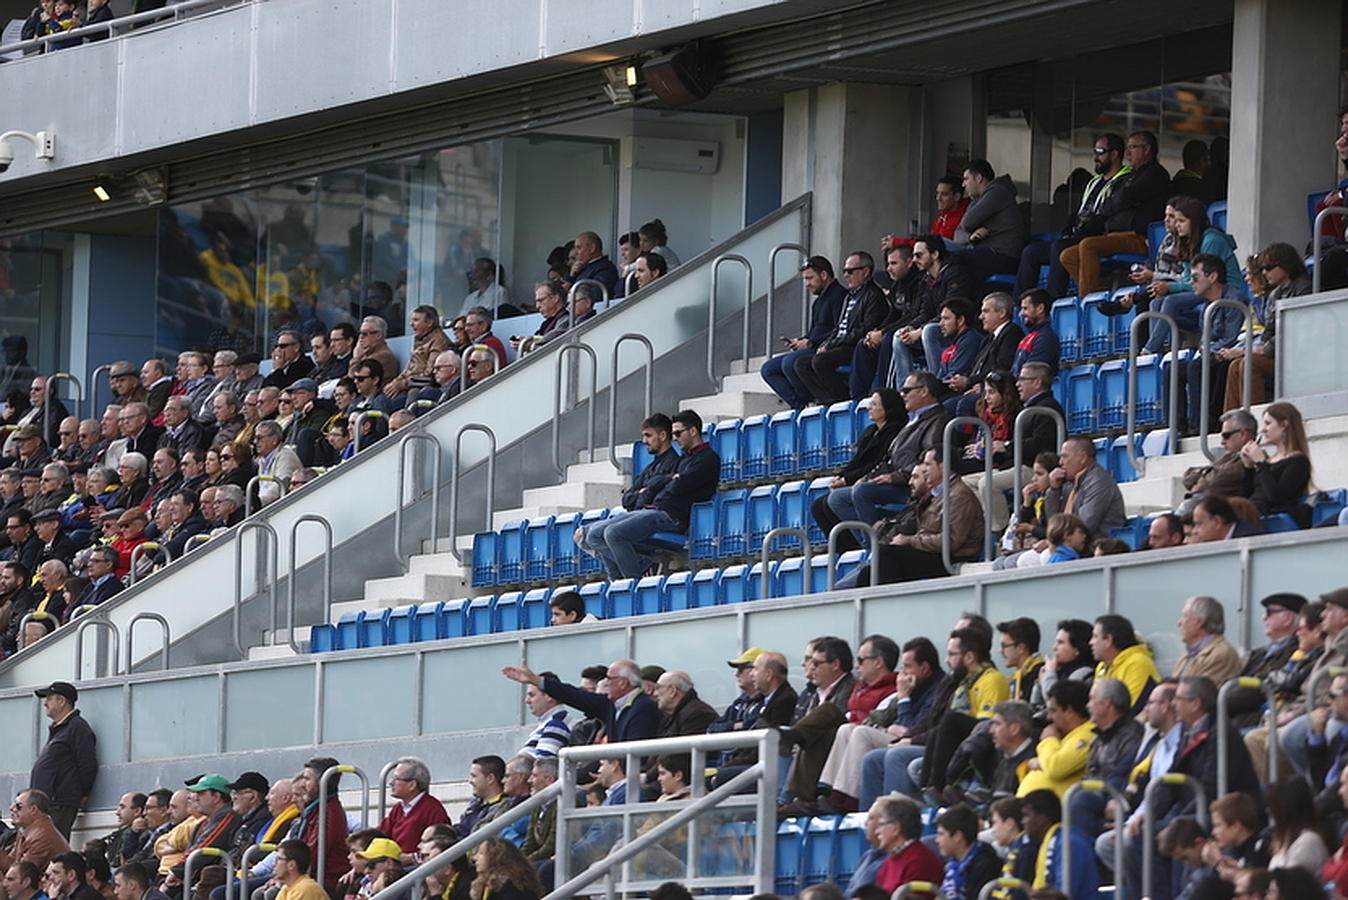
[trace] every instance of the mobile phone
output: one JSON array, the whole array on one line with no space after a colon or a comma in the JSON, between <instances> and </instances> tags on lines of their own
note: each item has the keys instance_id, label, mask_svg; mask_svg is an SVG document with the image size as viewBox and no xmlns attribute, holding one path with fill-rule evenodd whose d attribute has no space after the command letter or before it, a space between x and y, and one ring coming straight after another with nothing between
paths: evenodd
<instances>
[{"instance_id":1,"label":"mobile phone","mask_svg":"<svg viewBox=\"0 0 1348 900\"><path fill-rule=\"evenodd\" d=\"M779 340L784 343L789 344L793 339L789 337L782 335L784 336L779 336Z\"/></svg>"}]
</instances>

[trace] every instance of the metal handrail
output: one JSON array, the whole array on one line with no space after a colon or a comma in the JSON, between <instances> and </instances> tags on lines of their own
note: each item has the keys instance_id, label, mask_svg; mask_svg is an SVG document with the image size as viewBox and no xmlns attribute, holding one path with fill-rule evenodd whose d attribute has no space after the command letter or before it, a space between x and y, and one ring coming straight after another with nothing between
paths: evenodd
<instances>
[{"instance_id":1,"label":"metal handrail","mask_svg":"<svg viewBox=\"0 0 1348 900\"><path fill-rule=\"evenodd\" d=\"M327 787L330 780L334 775L353 774L361 781L362 790L361 821L368 821L370 809L370 783L367 775L359 767L348 764L340 764L327 768L319 778L317 815L318 819L316 874L316 881L321 885L325 883L326 865L327 812L326 805L329 801L327 794ZM336 799L336 790L332 796Z\"/></svg>"},{"instance_id":2,"label":"metal handrail","mask_svg":"<svg viewBox=\"0 0 1348 900\"><path fill-rule=\"evenodd\" d=\"M995 558L995 538L989 522L993 499L993 438L991 426L981 418L970 416L959 416L948 421L943 431L942 445L944 481L942 503L942 562L947 572L953 576L957 571L951 556L950 540L951 520L951 509L950 496L953 484L959 477L955 472L953 461L953 446L954 428L969 425L978 428L984 447L983 511L984 559L991 560Z\"/></svg>"},{"instance_id":3,"label":"metal handrail","mask_svg":"<svg viewBox=\"0 0 1348 900\"><path fill-rule=\"evenodd\" d=\"M203 857L224 858L226 863L226 893L229 897L229 882L233 880L228 877L228 857L223 849L208 846L198 848L189 853L184 864L183 887L184 895L190 895L192 891L192 881L197 861Z\"/></svg>"},{"instance_id":4,"label":"metal handrail","mask_svg":"<svg viewBox=\"0 0 1348 900\"><path fill-rule=\"evenodd\" d=\"M491 530L494 508L495 462L497 442L494 430L489 426L479 423L469 423L460 427L455 436L453 459L451 469L448 534L451 551L461 562L463 558L457 547L457 528L461 450L461 442L465 432L474 431L485 434L489 441L489 452L486 458L486 529Z\"/></svg>"},{"instance_id":5,"label":"metal handrail","mask_svg":"<svg viewBox=\"0 0 1348 900\"><path fill-rule=\"evenodd\" d=\"M354 445L353 454L359 454L361 447L361 439L362 431L361 427L366 419L371 418L385 418L385 414L379 410L368 409L359 411L353 420L353 430L352 441Z\"/></svg>"},{"instance_id":6,"label":"metal handrail","mask_svg":"<svg viewBox=\"0 0 1348 900\"><path fill-rule=\"evenodd\" d=\"M386 763L382 766L378 776L379 785L378 798L378 812L379 820L382 824L387 814L387 789L389 776L396 768L399 760L395 759Z\"/></svg>"},{"instance_id":7,"label":"metal handrail","mask_svg":"<svg viewBox=\"0 0 1348 900\"><path fill-rule=\"evenodd\" d=\"M616 437L617 395L619 380L619 347L626 341L637 341L645 347L647 354L647 360L643 368L645 391L644 415L650 415L653 411L653 376L654 354L652 342L644 335L629 332L621 335L614 341L611 356L611 375L608 400L608 455L611 463L621 476L622 468L616 454Z\"/></svg>"},{"instance_id":8,"label":"metal handrail","mask_svg":"<svg viewBox=\"0 0 1348 900\"><path fill-rule=\"evenodd\" d=\"M1023 880L1012 876L1002 876L986 882L980 892L977 900L989 900L993 890L1000 887L1008 890L1020 890L1028 894L1031 889L1031 885Z\"/></svg>"},{"instance_id":9,"label":"metal handrail","mask_svg":"<svg viewBox=\"0 0 1348 900\"><path fill-rule=\"evenodd\" d=\"M259 508L265 504L261 504L260 487L262 482L275 483L280 489L282 498L287 494L287 486L278 476L267 474L260 474L252 477L247 483L245 489L245 519L250 518L254 512L253 505L254 488L258 488L258 496Z\"/></svg>"},{"instance_id":10,"label":"metal handrail","mask_svg":"<svg viewBox=\"0 0 1348 900\"><path fill-rule=\"evenodd\" d=\"M708 300L708 320L706 354L706 371L709 380L719 387L720 382L715 373L714 358L716 323L717 294L719 283L719 273L721 265L726 262L736 262L743 266L745 273L745 293L744 332L742 344L743 358L747 367L749 343L749 319L752 296L752 265L748 259L740 254L724 253L715 258L711 264L710 276L711 282Z\"/></svg>"},{"instance_id":11,"label":"metal handrail","mask_svg":"<svg viewBox=\"0 0 1348 900\"><path fill-rule=\"evenodd\" d=\"M1151 894L1153 860L1155 849L1155 790L1164 784L1187 785L1194 792L1196 804L1196 818L1206 832L1208 825L1207 798L1201 782L1197 779L1183 773L1167 772L1149 781L1144 792L1144 819L1141 839L1142 843L1142 880L1141 895L1148 898Z\"/></svg>"},{"instance_id":12,"label":"metal handrail","mask_svg":"<svg viewBox=\"0 0 1348 900\"><path fill-rule=\"evenodd\" d=\"M595 407L597 403L597 356L592 347L582 342L578 342L561 346L555 356L554 375L554 399L552 419L552 441L551 445L553 466L559 476L564 476L567 468L562 464L560 456L560 427L562 396L562 365L569 352L580 352L588 356L591 364L589 401L587 408L588 462L594 460L595 416Z\"/></svg>"},{"instance_id":13,"label":"metal handrail","mask_svg":"<svg viewBox=\"0 0 1348 900\"><path fill-rule=\"evenodd\" d=\"M54 386L56 382L64 380L72 383L75 387L74 414L78 420L84 397L83 385L77 377L67 372L59 372L48 376L44 392L43 438L44 443L51 432L51 421L54 401L58 400Z\"/></svg>"},{"instance_id":14,"label":"metal handrail","mask_svg":"<svg viewBox=\"0 0 1348 900\"><path fill-rule=\"evenodd\" d=\"M472 386L468 379L469 359L472 353L478 351L483 351L487 353L492 365L492 376L498 373L501 367L501 361L499 355L489 344L474 343L468 347L461 359L460 382L460 397Z\"/></svg>"},{"instance_id":15,"label":"metal handrail","mask_svg":"<svg viewBox=\"0 0 1348 900\"><path fill-rule=\"evenodd\" d=\"M609 289L600 281L593 279L580 279L572 284L568 291L566 303L567 315L566 331L571 332L575 326L575 317L574 300L577 288L582 284L587 284L596 286L600 289L603 301L603 307L606 312L610 308L611 300Z\"/></svg>"},{"instance_id":16,"label":"metal handrail","mask_svg":"<svg viewBox=\"0 0 1348 900\"><path fill-rule=\"evenodd\" d=\"M279 539L277 532L271 524L261 520L242 522L235 535L234 548L234 590L232 635L235 648L241 658L247 658L247 649L243 646L241 629L243 580L242 576L243 560L243 536L250 530L261 531L270 538L270 558L271 580L267 588L271 601L271 625L274 634L277 624L277 598Z\"/></svg>"},{"instance_id":17,"label":"metal handrail","mask_svg":"<svg viewBox=\"0 0 1348 900\"><path fill-rule=\"evenodd\" d=\"M112 652L110 658L111 672L106 676L95 675L95 677L114 677L120 674L119 668L120 656L120 632L116 625L109 621L102 619L87 618L82 620L77 628L75 640L75 658L74 681L82 681L83 647L83 634L90 627L107 629L110 633L112 638Z\"/></svg>"},{"instance_id":18,"label":"metal handrail","mask_svg":"<svg viewBox=\"0 0 1348 900\"><path fill-rule=\"evenodd\" d=\"M761 599L768 599L772 597L771 579L769 569L769 554L771 541L779 535L793 535L799 538L804 552L803 563L803 596L812 593L811 574L812 548L808 532L804 527L779 526L772 529L765 535L761 543L760 558L762 573Z\"/></svg>"},{"instance_id":19,"label":"metal handrail","mask_svg":"<svg viewBox=\"0 0 1348 900\"><path fill-rule=\"evenodd\" d=\"M132 549L130 555L128 577L130 585L135 585L139 579L137 564L146 552L159 552L165 555L165 564L171 561L171 556L166 547L157 542L148 540L135 545Z\"/></svg>"},{"instance_id":20,"label":"metal handrail","mask_svg":"<svg viewBox=\"0 0 1348 900\"><path fill-rule=\"evenodd\" d=\"M134 629L136 624L141 621L146 620L157 622L160 626L162 638L161 667L162 671L168 671L170 667L171 628L167 619L159 613L144 611L135 615L126 626L126 653L125 672L129 674L133 671L134 659Z\"/></svg>"},{"instance_id":21,"label":"metal handrail","mask_svg":"<svg viewBox=\"0 0 1348 900\"><path fill-rule=\"evenodd\" d=\"M184 555L192 549L195 545L207 543L212 539L210 533L200 533L188 537L184 546Z\"/></svg>"},{"instance_id":22,"label":"metal handrail","mask_svg":"<svg viewBox=\"0 0 1348 900\"><path fill-rule=\"evenodd\" d=\"M31 621L52 620L56 620L56 626L59 627L60 623L56 616L46 612L27 612L20 620L17 635L18 633L16 652L24 649L24 636L26 627Z\"/></svg>"},{"instance_id":23,"label":"metal handrail","mask_svg":"<svg viewBox=\"0 0 1348 900\"><path fill-rule=\"evenodd\" d=\"M1167 454L1178 453L1179 370L1178 347L1180 331L1174 318L1164 313L1149 310L1136 315L1130 325L1127 379L1126 450L1131 464L1140 478L1146 466L1137 455L1135 438L1136 434L1136 412L1138 388L1137 366L1138 352L1138 327L1141 322L1153 319L1161 321L1168 327L1172 338L1168 427L1169 432Z\"/></svg>"},{"instance_id":24,"label":"metal handrail","mask_svg":"<svg viewBox=\"0 0 1348 900\"><path fill-rule=\"evenodd\" d=\"M1061 801L1062 817L1061 829L1062 839L1062 863L1061 870L1064 874L1064 879L1070 886L1071 872L1070 862L1071 856L1071 801L1076 794L1082 791L1103 792L1115 801L1115 821L1122 824L1129 806L1123 793L1112 785L1102 779L1085 779L1070 786L1064 794ZM1125 870L1124 840L1118 838L1114 843L1114 871L1118 880L1115 893L1115 900L1122 900L1122 874Z\"/></svg>"},{"instance_id":25,"label":"metal handrail","mask_svg":"<svg viewBox=\"0 0 1348 900\"><path fill-rule=\"evenodd\" d=\"M90 418L96 418L95 414L99 412L98 399L98 377L100 373L105 372L111 373L112 364L102 364L91 370L89 374L89 394Z\"/></svg>"},{"instance_id":26,"label":"metal handrail","mask_svg":"<svg viewBox=\"0 0 1348 900\"><path fill-rule=\"evenodd\" d=\"M320 525L324 531L325 539L323 558L323 582L322 586L323 612L320 621L327 621L331 618L333 578L333 527L326 517L315 513L310 513L298 517L292 525L290 532L289 557L289 569L287 583L287 612L288 644L297 655L303 652L295 638L296 620L296 563L298 530L304 523L312 523Z\"/></svg>"},{"instance_id":27,"label":"metal handrail","mask_svg":"<svg viewBox=\"0 0 1348 900\"><path fill-rule=\"evenodd\" d=\"M1271 724L1270 733L1276 735L1277 713L1277 696L1272 686L1253 676L1240 676L1223 683L1217 694L1217 714L1216 719L1218 756L1217 767L1216 794L1220 797L1227 793L1229 762L1227 755L1229 715L1226 698L1232 688L1239 687L1260 690L1267 700ZM1268 784L1277 781L1278 740L1271 736L1268 742Z\"/></svg>"},{"instance_id":28,"label":"metal handrail","mask_svg":"<svg viewBox=\"0 0 1348 900\"><path fill-rule=\"evenodd\" d=\"M239 0L183 0L162 8L119 17L103 22L0 46L0 54L32 49L43 45L91 35L104 34L109 38L116 37L119 30L130 29L139 24L180 18L179 13L209 7L221 7L235 4Z\"/></svg>"},{"instance_id":29,"label":"metal handrail","mask_svg":"<svg viewBox=\"0 0 1348 900\"><path fill-rule=\"evenodd\" d=\"M917 880L901 884L891 893L891 900L901 900L914 892L928 894L938 898L949 898L942 890L939 883Z\"/></svg>"},{"instance_id":30,"label":"metal handrail","mask_svg":"<svg viewBox=\"0 0 1348 900\"><path fill-rule=\"evenodd\" d=\"M399 561L405 568L410 560L402 551L404 496L407 448L410 443L419 441L428 443L431 447L432 465L430 531L430 545L434 553L438 534L440 476L442 460L442 448L439 440L428 432L420 431L406 433L399 441L398 458L397 494L394 510L394 549Z\"/></svg>"},{"instance_id":31,"label":"metal handrail","mask_svg":"<svg viewBox=\"0 0 1348 900\"><path fill-rule=\"evenodd\" d=\"M1208 302L1203 314L1200 351L1202 359L1199 434L1200 448L1209 461L1216 461L1219 457L1208 446L1210 401L1211 332L1213 315L1218 308L1236 308L1244 313L1246 338L1243 349L1242 407L1249 413L1252 395L1254 320L1253 308L1251 304L1235 298L1220 298Z\"/></svg>"},{"instance_id":32,"label":"metal handrail","mask_svg":"<svg viewBox=\"0 0 1348 900\"><path fill-rule=\"evenodd\" d=\"M771 357L774 351L773 334L774 305L777 286L776 277L776 259L781 252L791 250L795 251L803 258L808 260L809 251L799 243L785 242L776 245L769 251L768 264L768 284L765 305L765 356ZM810 317L810 299L808 290L802 288L802 335L809 331Z\"/></svg>"},{"instance_id":33,"label":"metal handrail","mask_svg":"<svg viewBox=\"0 0 1348 900\"><path fill-rule=\"evenodd\" d=\"M1022 423L1034 416L1047 416L1057 424L1057 437L1056 448L1061 448L1067 438L1067 428L1062 414L1056 409L1040 406L1022 408L1017 415L1013 424L1013 503L1022 504L1023 479L1022 470L1025 465L1023 445L1024 428ZM1029 465L1033 467L1033 459Z\"/></svg>"},{"instance_id":34,"label":"metal handrail","mask_svg":"<svg viewBox=\"0 0 1348 900\"><path fill-rule=\"evenodd\" d=\"M1339 205L1324 208L1317 213L1313 224L1311 240L1313 246L1312 255L1313 260L1312 277L1312 293L1321 293L1321 248L1322 250L1320 237L1322 224L1330 215L1348 215L1348 206ZM1277 333L1281 333L1280 327Z\"/></svg>"},{"instance_id":35,"label":"metal handrail","mask_svg":"<svg viewBox=\"0 0 1348 900\"><path fill-rule=\"evenodd\" d=\"M836 586L836 568L838 559L837 542L839 535L846 531L863 530L869 535L870 549L869 557L870 579L871 586L879 585L879 548L878 529L876 525L856 520L843 520L832 527L827 538L827 548L826 591L833 591ZM810 575L807 571L806 575L807 581Z\"/></svg>"},{"instance_id":36,"label":"metal handrail","mask_svg":"<svg viewBox=\"0 0 1348 900\"><path fill-rule=\"evenodd\" d=\"M247 883L250 862L259 850L268 853L274 852L279 848L279 843L265 842L252 844L245 849L240 859L239 874L241 888Z\"/></svg>"}]
</instances>

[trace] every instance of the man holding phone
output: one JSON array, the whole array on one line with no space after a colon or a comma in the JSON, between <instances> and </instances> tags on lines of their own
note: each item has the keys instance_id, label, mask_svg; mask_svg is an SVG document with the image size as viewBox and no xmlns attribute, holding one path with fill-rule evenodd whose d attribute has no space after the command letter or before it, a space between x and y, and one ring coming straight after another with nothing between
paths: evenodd
<instances>
[{"instance_id":1,"label":"man holding phone","mask_svg":"<svg viewBox=\"0 0 1348 900\"><path fill-rule=\"evenodd\" d=\"M808 355L831 334L840 314L846 292L836 280L831 262L823 256L810 256L800 270L803 280L814 297L808 334L802 337L779 337L788 352L771 357L761 366L760 373L765 381L781 399L794 409L802 409L813 401L811 393L795 371L795 364L798 359Z\"/></svg>"}]
</instances>

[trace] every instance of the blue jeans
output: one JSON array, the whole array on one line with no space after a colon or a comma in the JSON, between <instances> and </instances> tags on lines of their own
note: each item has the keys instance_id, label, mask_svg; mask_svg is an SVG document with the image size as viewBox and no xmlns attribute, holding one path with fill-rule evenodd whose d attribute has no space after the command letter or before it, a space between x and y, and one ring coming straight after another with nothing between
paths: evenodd
<instances>
[{"instance_id":1,"label":"blue jeans","mask_svg":"<svg viewBox=\"0 0 1348 900\"><path fill-rule=\"evenodd\" d=\"M813 347L777 355L764 362L760 369L760 374L764 380L781 399L794 409L801 409L813 402L810 391L800 379L795 370L795 360L813 353Z\"/></svg>"},{"instance_id":2,"label":"blue jeans","mask_svg":"<svg viewBox=\"0 0 1348 900\"><path fill-rule=\"evenodd\" d=\"M1301 715L1278 729L1279 748L1285 758L1293 764L1300 773L1307 776L1310 772L1307 749L1310 732L1310 721L1308 715ZM1327 721L1324 735L1326 742L1332 743L1344 726L1342 722L1332 716Z\"/></svg>"},{"instance_id":3,"label":"blue jeans","mask_svg":"<svg viewBox=\"0 0 1348 900\"><path fill-rule=\"evenodd\" d=\"M657 532L679 531L678 523L661 509L643 509L621 513L585 527L579 545L581 549L600 559L606 566L611 578L638 578L650 566L650 560L639 552L642 542Z\"/></svg>"},{"instance_id":4,"label":"blue jeans","mask_svg":"<svg viewBox=\"0 0 1348 900\"><path fill-rule=\"evenodd\" d=\"M1192 292L1185 292L1176 294L1167 294L1161 301L1159 308L1153 307L1153 311L1158 311L1173 317L1181 330L1196 331L1201 329L1200 307L1206 302L1204 298ZM1142 352L1154 354L1162 352L1172 340L1167 326L1160 320L1153 319L1149 323L1149 337Z\"/></svg>"},{"instance_id":5,"label":"blue jeans","mask_svg":"<svg viewBox=\"0 0 1348 900\"><path fill-rule=\"evenodd\" d=\"M859 807L866 810L879 797L896 791L915 794L917 790L916 783L910 776L909 766L915 761L920 765L925 750L924 746L895 746L871 751L863 758Z\"/></svg>"},{"instance_id":6,"label":"blue jeans","mask_svg":"<svg viewBox=\"0 0 1348 900\"><path fill-rule=\"evenodd\" d=\"M935 374L941 365L941 355L947 344L939 324L934 322L923 325L921 339L926 359L926 369Z\"/></svg>"},{"instance_id":7,"label":"blue jeans","mask_svg":"<svg viewBox=\"0 0 1348 900\"><path fill-rule=\"evenodd\" d=\"M829 493L827 502L831 510L843 521L858 520L872 525L883 517L880 511L876 509L877 504L907 504L911 492L908 486L867 482L859 482L853 485L834 489ZM863 537L857 536L862 546L867 546L869 542Z\"/></svg>"}]
</instances>

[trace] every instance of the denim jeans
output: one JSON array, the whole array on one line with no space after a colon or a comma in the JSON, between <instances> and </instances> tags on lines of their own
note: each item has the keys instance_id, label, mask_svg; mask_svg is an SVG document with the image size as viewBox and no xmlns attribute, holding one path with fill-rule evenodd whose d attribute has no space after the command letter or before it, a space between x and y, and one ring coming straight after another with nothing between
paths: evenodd
<instances>
[{"instance_id":1,"label":"denim jeans","mask_svg":"<svg viewBox=\"0 0 1348 900\"><path fill-rule=\"evenodd\" d=\"M605 563L611 578L638 578L650 566L649 559L639 552L643 541L658 532L679 530L678 523L661 509L643 509L622 513L589 525L584 530L578 546Z\"/></svg>"},{"instance_id":2,"label":"denim jeans","mask_svg":"<svg viewBox=\"0 0 1348 900\"><path fill-rule=\"evenodd\" d=\"M915 781L910 776L910 765L915 761L920 765L925 750L924 746L895 746L873 750L865 755L862 765L861 792L859 799L859 807L866 810L879 797L896 791L915 794L917 789Z\"/></svg>"},{"instance_id":3,"label":"denim jeans","mask_svg":"<svg viewBox=\"0 0 1348 900\"><path fill-rule=\"evenodd\" d=\"M764 362L760 369L761 376L777 395L794 409L801 409L813 402L810 391L796 373L795 364L797 360L814 352L813 348L807 348L773 356Z\"/></svg>"}]
</instances>

